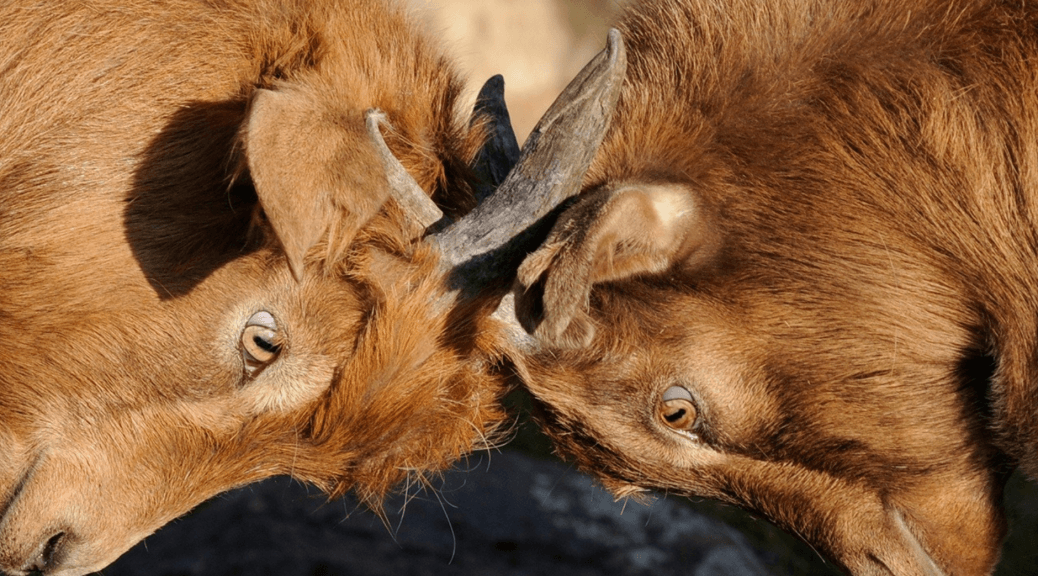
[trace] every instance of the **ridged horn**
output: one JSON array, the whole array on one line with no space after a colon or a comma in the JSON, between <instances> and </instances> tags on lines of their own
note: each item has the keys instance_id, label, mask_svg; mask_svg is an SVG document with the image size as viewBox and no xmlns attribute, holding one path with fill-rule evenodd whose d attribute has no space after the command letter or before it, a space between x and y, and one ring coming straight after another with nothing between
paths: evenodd
<instances>
[{"instance_id":1,"label":"ridged horn","mask_svg":"<svg viewBox=\"0 0 1038 576\"><path fill-rule=\"evenodd\" d=\"M424 230L441 219L443 215L441 211L392 153L386 144L381 131L381 124L389 124L385 113L377 109L369 109L365 114L366 127L370 138L382 162L390 190L390 194L403 210Z\"/></svg>"},{"instance_id":2,"label":"ridged horn","mask_svg":"<svg viewBox=\"0 0 1038 576\"><path fill-rule=\"evenodd\" d=\"M553 220L551 215L565 200L579 193L583 178L606 134L626 71L626 57L622 39L618 30L609 31L607 47L587 64L562 92L538 123L526 141L518 160L507 172L508 176L480 205L462 219L427 237L443 254L443 265L450 275L450 286L463 298L475 297L491 286L510 282L523 258L544 239ZM502 126L501 117L492 115L491 143L484 150L483 162L493 167L486 172L499 174L515 160L509 158L508 145L500 143L514 138L509 127ZM504 108L501 81L496 77L488 81L477 104L477 112ZM503 123L508 123L505 110Z\"/></svg>"}]
</instances>

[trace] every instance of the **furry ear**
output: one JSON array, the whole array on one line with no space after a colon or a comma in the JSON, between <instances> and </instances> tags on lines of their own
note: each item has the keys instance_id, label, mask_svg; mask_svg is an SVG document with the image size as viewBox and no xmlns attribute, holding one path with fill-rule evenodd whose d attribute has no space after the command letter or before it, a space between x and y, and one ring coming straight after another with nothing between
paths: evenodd
<instances>
[{"instance_id":1,"label":"furry ear","mask_svg":"<svg viewBox=\"0 0 1038 576\"><path fill-rule=\"evenodd\" d=\"M318 95L300 87L287 86L274 90L256 89L243 130L242 139L248 168L261 205L286 255L293 274L301 279L306 253L335 225L336 242L345 246L368 220L377 213L388 197L383 168L365 132L362 112L350 113L335 110Z\"/></svg>"},{"instance_id":2,"label":"furry ear","mask_svg":"<svg viewBox=\"0 0 1038 576\"><path fill-rule=\"evenodd\" d=\"M594 328L586 312L591 288L596 283L662 272L712 245L709 228L691 190L684 186L672 184L630 184L625 186L601 188L585 195L561 215L544 244L524 260L517 273L516 312L525 328L546 343L561 347L582 347L589 345L594 335Z\"/></svg>"}]
</instances>

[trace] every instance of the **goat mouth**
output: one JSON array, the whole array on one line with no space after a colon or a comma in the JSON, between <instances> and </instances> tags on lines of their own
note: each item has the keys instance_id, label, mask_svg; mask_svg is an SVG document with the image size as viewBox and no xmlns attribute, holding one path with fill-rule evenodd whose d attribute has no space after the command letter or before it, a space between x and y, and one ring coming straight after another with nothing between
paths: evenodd
<instances>
[{"instance_id":1,"label":"goat mouth","mask_svg":"<svg viewBox=\"0 0 1038 576\"><path fill-rule=\"evenodd\" d=\"M24 489L29 475L23 475L11 489L4 492L2 503L0 503L0 524L2 524L3 520L12 506L16 501Z\"/></svg>"},{"instance_id":2,"label":"goat mouth","mask_svg":"<svg viewBox=\"0 0 1038 576\"><path fill-rule=\"evenodd\" d=\"M859 574L900 576L906 574L922 576L946 576L947 572L932 555L900 509L892 506L885 506L885 520L878 526L861 526L852 534L845 534L843 538L845 544L851 544L850 549L830 548L827 554L848 573ZM862 542L863 538L868 543L862 548L855 547L854 542Z\"/></svg>"},{"instance_id":3,"label":"goat mouth","mask_svg":"<svg viewBox=\"0 0 1038 576\"><path fill-rule=\"evenodd\" d=\"M0 526L3 526L3 521L12 507L30 482L42 459L42 455L38 455L32 461L23 471L20 476L16 476L17 480L7 489L0 492Z\"/></svg>"},{"instance_id":4,"label":"goat mouth","mask_svg":"<svg viewBox=\"0 0 1038 576\"><path fill-rule=\"evenodd\" d=\"M924 574L928 576L945 576L945 572L937 563L907 521L903 513L896 507L891 507L890 512L890 517L896 531L904 544L906 554L910 563L917 569L919 574ZM900 572L891 570L892 575Z\"/></svg>"}]
</instances>

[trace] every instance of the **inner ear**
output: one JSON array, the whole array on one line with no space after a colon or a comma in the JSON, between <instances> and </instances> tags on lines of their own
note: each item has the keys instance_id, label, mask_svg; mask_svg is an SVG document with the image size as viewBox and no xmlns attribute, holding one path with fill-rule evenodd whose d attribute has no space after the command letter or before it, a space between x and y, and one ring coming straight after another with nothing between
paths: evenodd
<instances>
[{"instance_id":1,"label":"inner ear","mask_svg":"<svg viewBox=\"0 0 1038 576\"><path fill-rule=\"evenodd\" d=\"M626 185L614 190L592 224L587 239L592 265L590 282L595 283L626 278L638 275L662 272L689 255L691 251L700 245L705 226L699 217L702 215L692 193L687 187L673 184Z\"/></svg>"},{"instance_id":2,"label":"inner ear","mask_svg":"<svg viewBox=\"0 0 1038 576\"><path fill-rule=\"evenodd\" d=\"M285 86L274 90L256 89L243 128L241 138L249 171L261 206L286 255L294 276L301 278L306 254L335 224L335 244L346 245L366 222L377 213L388 197L382 166L366 135L362 112L338 110L317 93L298 86Z\"/></svg>"},{"instance_id":3,"label":"inner ear","mask_svg":"<svg viewBox=\"0 0 1038 576\"><path fill-rule=\"evenodd\" d=\"M681 184L632 183L614 187L604 187L586 194L561 216L540 248L525 259L517 274L516 310L522 324L534 334L552 345L570 347L585 346L590 343L594 330L587 312L591 287L597 283L662 272L677 264L694 259L698 260L716 244L706 213L689 187Z\"/></svg>"}]
</instances>

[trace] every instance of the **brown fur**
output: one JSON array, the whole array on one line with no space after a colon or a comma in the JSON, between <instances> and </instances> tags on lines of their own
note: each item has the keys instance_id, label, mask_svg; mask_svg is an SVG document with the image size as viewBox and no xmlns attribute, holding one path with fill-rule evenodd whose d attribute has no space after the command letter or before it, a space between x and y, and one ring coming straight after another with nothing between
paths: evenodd
<instances>
[{"instance_id":1,"label":"brown fur","mask_svg":"<svg viewBox=\"0 0 1038 576\"><path fill-rule=\"evenodd\" d=\"M1017 464L1034 478L1038 469L1038 10L1030 3L985 1L729 2L645 0L630 7L619 24L629 50L628 76L609 135L585 181L585 194L521 270L518 308L548 346L530 361L529 387L544 405L546 427L559 447L623 496L647 487L716 498L759 512L799 534L853 573L990 573L1005 529L1000 504L1003 479ZM678 187L686 196L682 230L662 230L621 199L632 190L648 196ZM699 417L692 437L670 430L656 415L662 392L677 384L693 392ZM643 252L666 258L665 271Z\"/></svg>"},{"instance_id":2,"label":"brown fur","mask_svg":"<svg viewBox=\"0 0 1038 576\"><path fill-rule=\"evenodd\" d=\"M492 323L432 306L443 292L433 250L416 242L411 224L387 197L382 169L364 133L363 112L377 106L389 116L386 141L421 186L451 215L472 207L470 165L483 136L456 107L461 83L437 48L397 8L373 1L121 0L45 3L26 0L2 3L0 16L0 402L0 569L11 575L38 568L47 574L78 574L99 569L153 530L218 492L273 475L288 474L338 495L351 488L372 506L404 478L417 484L469 451L494 442L502 379ZM240 339L246 319L260 310L271 312L285 336L278 360L250 378L244 367Z\"/></svg>"}]
</instances>

